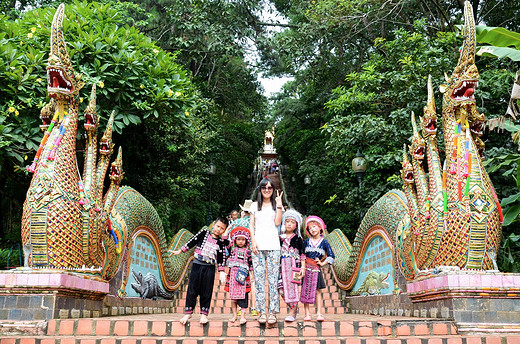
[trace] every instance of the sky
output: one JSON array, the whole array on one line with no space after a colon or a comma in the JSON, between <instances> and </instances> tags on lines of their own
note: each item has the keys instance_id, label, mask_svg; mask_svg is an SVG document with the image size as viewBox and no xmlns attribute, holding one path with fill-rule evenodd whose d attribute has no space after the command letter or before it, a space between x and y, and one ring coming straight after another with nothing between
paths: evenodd
<instances>
[{"instance_id":1,"label":"sky","mask_svg":"<svg viewBox=\"0 0 520 344\"><path fill-rule=\"evenodd\" d=\"M280 78L264 78L260 76L259 77L258 79L264 88L264 96L269 97L280 91L284 83L293 79L291 78L284 77Z\"/></svg>"}]
</instances>

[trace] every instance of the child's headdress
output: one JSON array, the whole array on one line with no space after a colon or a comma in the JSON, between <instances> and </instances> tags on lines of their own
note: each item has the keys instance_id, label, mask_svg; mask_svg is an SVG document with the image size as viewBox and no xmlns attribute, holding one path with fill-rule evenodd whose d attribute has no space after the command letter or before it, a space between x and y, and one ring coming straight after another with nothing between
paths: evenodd
<instances>
[{"instance_id":1,"label":"child's headdress","mask_svg":"<svg viewBox=\"0 0 520 344\"><path fill-rule=\"evenodd\" d=\"M320 217L313 215L309 216L308 216L305 221L305 230L308 237L312 237L311 236L308 230L308 226L310 222L316 222L318 223L320 228L321 228L321 236L323 236L326 226L324 222Z\"/></svg>"},{"instance_id":2,"label":"child's headdress","mask_svg":"<svg viewBox=\"0 0 520 344\"><path fill-rule=\"evenodd\" d=\"M250 239L250 233L248 229L244 227L243 227L238 226L231 230L230 234L231 242L235 243L235 240L240 237L242 237L246 239L246 245L249 243Z\"/></svg>"},{"instance_id":3,"label":"child's headdress","mask_svg":"<svg viewBox=\"0 0 520 344\"><path fill-rule=\"evenodd\" d=\"M282 234L286 233L285 232L285 223L287 219L292 219L296 221L297 223L297 227L295 231L296 234L301 237L301 232L302 218L301 214L297 211L293 209L290 209L286 211L285 212L282 218L281 233Z\"/></svg>"}]
</instances>

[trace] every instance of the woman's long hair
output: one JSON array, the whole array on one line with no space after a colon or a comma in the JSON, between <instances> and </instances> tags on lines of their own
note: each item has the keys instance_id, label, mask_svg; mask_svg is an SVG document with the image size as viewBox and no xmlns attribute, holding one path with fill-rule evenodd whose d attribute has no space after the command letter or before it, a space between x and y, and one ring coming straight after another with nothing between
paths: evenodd
<instances>
[{"instance_id":1,"label":"woman's long hair","mask_svg":"<svg viewBox=\"0 0 520 344\"><path fill-rule=\"evenodd\" d=\"M271 195L270 200L272 207L272 209L276 211L275 192L275 187L273 181L269 178L265 177L260 181L258 186L257 189L257 197L258 211L262 211L263 197L261 192L261 188L265 186L269 183L270 183L273 188L273 191Z\"/></svg>"}]
</instances>

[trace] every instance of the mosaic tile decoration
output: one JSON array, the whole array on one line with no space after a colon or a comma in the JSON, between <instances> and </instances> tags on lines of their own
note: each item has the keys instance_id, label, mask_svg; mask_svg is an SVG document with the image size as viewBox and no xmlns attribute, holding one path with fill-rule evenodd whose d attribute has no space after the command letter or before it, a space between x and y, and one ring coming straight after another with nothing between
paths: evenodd
<instances>
[{"instance_id":1,"label":"mosaic tile decoration","mask_svg":"<svg viewBox=\"0 0 520 344\"><path fill-rule=\"evenodd\" d=\"M161 281L158 262L157 254L150 240L143 236L138 236L133 244L133 247L131 251L130 266L130 271L140 272L144 275L151 273L156 277L158 281ZM131 284L136 282L131 273L125 290L127 297L139 297L139 295L131 286ZM161 286L164 290L164 287L161 282Z\"/></svg>"},{"instance_id":2,"label":"mosaic tile decoration","mask_svg":"<svg viewBox=\"0 0 520 344\"><path fill-rule=\"evenodd\" d=\"M388 287L380 290L380 294L391 294L394 288L392 258L392 251L382 236L376 236L367 244L366 249L363 254L357 279L352 290L357 291L362 285L371 271L381 274L382 273L389 274L386 280Z\"/></svg>"}]
</instances>

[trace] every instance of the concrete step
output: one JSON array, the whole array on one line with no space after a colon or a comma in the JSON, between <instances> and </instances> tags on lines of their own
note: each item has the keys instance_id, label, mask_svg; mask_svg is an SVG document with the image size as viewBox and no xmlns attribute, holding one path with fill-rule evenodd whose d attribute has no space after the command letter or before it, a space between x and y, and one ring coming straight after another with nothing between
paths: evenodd
<instances>
[{"instance_id":1,"label":"concrete step","mask_svg":"<svg viewBox=\"0 0 520 344\"><path fill-rule=\"evenodd\" d=\"M81 336L41 337L7 338L0 338L0 344L119 344L207 344L247 344L251 343L280 344L389 344L516 344L520 343L520 336L501 335L471 336L463 337L455 335L445 336L405 336L396 338L376 337L368 339L364 338L343 337L327 338L315 336L302 336L298 337L274 336L263 339L252 338L248 333L248 336L237 337L199 336L197 338L189 337L175 337L163 336L151 337L147 336L108 338L96 338Z\"/></svg>"},{"instance_id":2,"label":"concrete step","mask_svg":"<svg viewBox=\"0 0 520 344\"><path fill-rule=\"evenodd\" d=\"M133 316L110 318L49 320L46 332L47 336L123 336L127 337L152 336L195 337L203 336L216 337L239 337L244 336L269 337L296 337L301 336L308 337L380 337L444 335L457 335L457 329L451 321L433 319L387 318L372 316L335 315L327 314L325 322L303 321L303 315L299 314L296 321L291 323L283 321L284 317L280 315L276 326L268 326L259 324L255 317L247 316L248 322L242 325L230 322L231 314L213 314L209 316L209 323L205 325L199 324L200 314L194 314L188 325L183 327L178 321L184 314L172 314L171 316L161 315L150 315L137 317Z\"/></svg>"}]
</instances>

